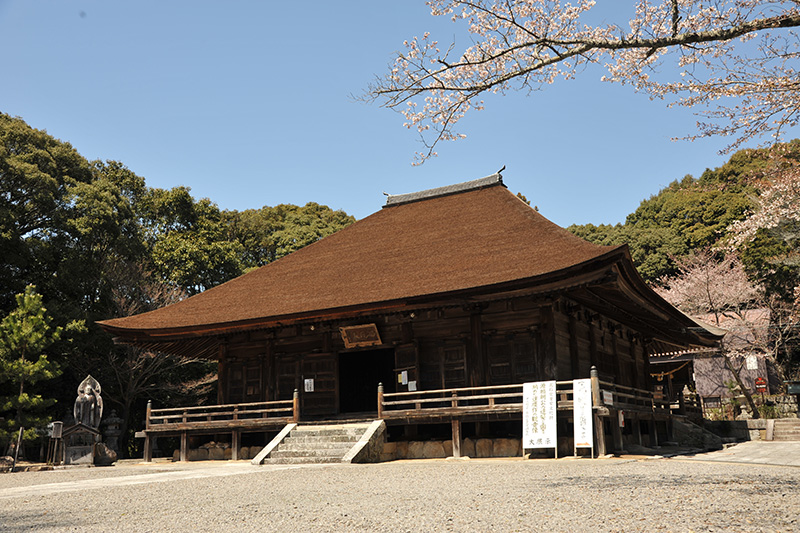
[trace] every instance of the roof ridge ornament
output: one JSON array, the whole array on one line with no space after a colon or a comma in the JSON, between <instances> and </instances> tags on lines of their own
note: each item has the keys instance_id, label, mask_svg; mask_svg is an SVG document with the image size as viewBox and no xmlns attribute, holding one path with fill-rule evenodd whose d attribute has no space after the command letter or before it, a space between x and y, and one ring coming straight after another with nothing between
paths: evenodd
<instances>
[{"instance_id":1,"label":"roof ridge ornament","mask_svg":"<svg viewBox=\"0 0 800 533\"><path fill-rule=\"evenodd\" d=\"M405 194L393 195L384 193L387 197L387 201L383 208L444 196L485 188L492 186L499 185L504 186L500 172L505 169L505 165L501 170L496 173L486 177L456 184Z\"/></svg>"}]
</instances>

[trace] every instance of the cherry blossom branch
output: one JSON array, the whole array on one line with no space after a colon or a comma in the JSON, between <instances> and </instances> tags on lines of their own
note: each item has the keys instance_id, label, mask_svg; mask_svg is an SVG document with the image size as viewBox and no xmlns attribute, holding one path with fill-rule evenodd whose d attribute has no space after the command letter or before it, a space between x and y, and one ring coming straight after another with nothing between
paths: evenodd
<instances>
[{"instance_id":1,"label":"cherry blossom branch","mask_svg":"<svg viewBox=\"0 0 800 533\"><path fill-rule=\"evenodd\" d=\"M558 77L573 78L582 66L608 58L606 81L628 84L657 98L677 98L671 105L705 106L726 97L736 101L730 109L720 105L705 116L721 121L723 125L699 123L700 133L692 138L710 135L738 135L744 140L771 131L780 133L782 126L796 121L800 107L795 71L788 65L798 57L798 37L790 29L800 26L800 13L797 0L635 0L636 16L629 21L630 31L622 31L617 25L589 26L581 21L595 5L594 0L578 0L575 5L557 0L506 0L495 4L486 0L429 0L433 16L450 16L454 22L466 23L474 43L453 61L454 43L443 52L429 34L405 42L406 50L398 54L389 73L370 86L363 98L404 114L406 127L418 130L428 151L417 155L418 163L436 154L433 150L439 141L463 138L453 128L470 109L483 109L482 95L521 89L535 90L554 82ZM682 70L680 82L665 82L653 77L654 68L672 51L678 52L677 67ZM760 34L763 42L748 47L745 42ZM790 93L792 98L778 97L778 93ZM741 49L734 45L736 40L743 41Z\"/></svg>"}]
</instances>

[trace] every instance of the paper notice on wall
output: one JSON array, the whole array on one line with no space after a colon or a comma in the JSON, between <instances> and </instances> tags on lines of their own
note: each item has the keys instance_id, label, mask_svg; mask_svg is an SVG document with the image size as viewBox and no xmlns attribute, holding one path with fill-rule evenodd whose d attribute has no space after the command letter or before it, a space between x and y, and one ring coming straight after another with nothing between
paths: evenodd
<instances>
[{"instance_id":1,"label":"paper notice on wall","mask_svg":"<svg viewBox=\"0 0 800 533\"><path fill-rule=\"evenodd\" d=\"M406 385L408 384L408 371L404 370L401 373L401 384Z\"/></svg>"},{"instance_id":2,"label":"paper notice on wall","mask_svg":"<svg viewBox=\"0 0 800 533\"><path fill-rule=\"evenodd\" d=\"M591 381L588 377L587 379L577 379L573 380L573 408L574 430L574 446L577 448L593 448L593 442L592 395L591 390Z\"/></svg>"},{"instance_id":3,"label":"paper notice on wall","mask_svg":"<svg viewBox=\"0 0 800 533\"><path fill-rule=\"evenodd\" d=\"M542 448L555 448L557 444L557 431L556 414L557 410L556 395L556 381L546 381L523 384L523 448L527 449Z\"/></svg>"},{"instance_id":4,"label":"paper notice on wall","mask_svg":"<svg viewBox=\"0 0 800 533\"><path fill-rule=\"evenodd\" d=\"M413 380L412 380L408 382L408 390L409 392L413 392L417 390L417 381Z\"/></svg>"},{"instance_id":5,"label":"paper notice on wall","mask_svg":"<svg viewBox=\"0 0 800 533\"><path fill-rule=\"evenodd\" d=\"M304 382L304 392L314 392L314 380L313 378L311 379L305 379Z\"/></svg>"},{"instance_id":6,"label":"paper notice on wall","mask_svg":"<svg viewBox=\"0 0 800 533\"><path fill-rule=\"evenodd\" d=\"M610 391L602 391L602 394L603 404L609 406L613 406L614 404L613 397L613 393Z\"/></svg>"}]
</instances>

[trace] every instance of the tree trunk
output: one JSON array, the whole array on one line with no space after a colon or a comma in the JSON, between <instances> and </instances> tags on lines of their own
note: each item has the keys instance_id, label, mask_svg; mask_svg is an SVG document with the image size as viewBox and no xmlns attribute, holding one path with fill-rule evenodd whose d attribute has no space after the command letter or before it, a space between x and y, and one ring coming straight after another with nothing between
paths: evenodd
<instances>
[{"instance_id":1,"label":"tree trunk","mask_svg":"<svg viewBox=\"0 0 800 533\"><path fill-rule=\"evenodd\" d=\"M730 357L727 353L723 355L726 365L733 375L736 382L743 395L744 395L751 412L752 418L757 419L761 417L749 390L744 385L742 381L738 370L736 370Z\"/></svg>"}]
</instances>

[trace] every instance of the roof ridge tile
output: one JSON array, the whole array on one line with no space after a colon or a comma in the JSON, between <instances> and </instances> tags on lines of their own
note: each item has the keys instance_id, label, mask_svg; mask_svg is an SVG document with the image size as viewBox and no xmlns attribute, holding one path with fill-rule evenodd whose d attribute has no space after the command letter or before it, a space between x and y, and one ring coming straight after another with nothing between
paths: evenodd
<instances>
[{"instance_id":1,"label":"roof ridge tile","mask_svg":"<svg viewBox=\"0 0 800 533\"><path fill-rule=\"evenodd\" d=\"M499 172L483 178L431 189L410 193L395 195L388 195L386 205L382 206L385 208L428 199L471 191L496 185L500 185L504 186L501 175Z\"/></svg>"}]
</instances>

